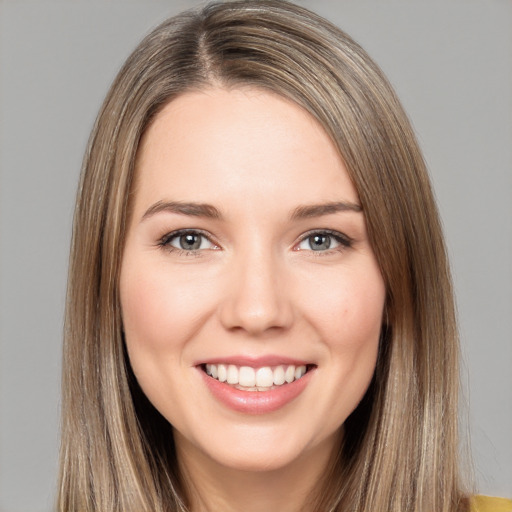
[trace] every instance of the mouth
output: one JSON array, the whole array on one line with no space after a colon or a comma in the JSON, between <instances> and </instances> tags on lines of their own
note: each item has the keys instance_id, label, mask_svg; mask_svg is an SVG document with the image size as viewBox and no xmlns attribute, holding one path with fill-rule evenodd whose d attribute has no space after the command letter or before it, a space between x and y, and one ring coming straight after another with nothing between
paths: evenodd
<instances>
[{"instance_id":1,"label":"mouth","mask_svg":"<svg viewBox=\"0 0 512 512\"><path fill-rule=\"evenodd\" d=\"M301 379L316 366L311 364L305 365L295 365L291 364L271 366L252 367L250 366L239 366L232 364L211 364L207 363L200 366L202 371L211 378L221 383L227 384L235 389L252 392L265 392L280 388L293 383Z\"/></svg>"}]
</instances>

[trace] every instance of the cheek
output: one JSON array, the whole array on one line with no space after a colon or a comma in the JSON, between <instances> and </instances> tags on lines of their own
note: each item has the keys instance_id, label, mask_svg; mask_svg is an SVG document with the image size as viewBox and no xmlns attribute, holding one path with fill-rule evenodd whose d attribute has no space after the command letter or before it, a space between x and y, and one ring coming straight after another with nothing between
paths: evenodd
<instances>
[{"instance_id":1,"label":"cheek","mask_svg":"<svg viewBox=\"0 0 512 512\"><path fill-rule=\"evenodd\" d=\"M165 385L164 365L175 364L179 352L175 350L179 342L173 336L173 320L167 308L175 301L162 282L151 278L151 274L146 272L142 273L137 272L139 265L130 265L125 262L122 269L120 283L120 295L124 334L130 363L139 383L146 394L154 403L155 391Z\"/></svg>"},{"instance_id":2,"label":"cheek","mask_svg":"<svg viewBox=\"0 0 512 512\"><path fill-rule=\"evenodd\" d=\"M167 337L172 331L173 319L169 308L176 301L172 294L159 282L150 279L148 275L139 276L132 274L121 279L121 307L126 340L129 345L138 344L156 347L168 341Z\"/></svg>"},{"instance_id":3,"label":"cheek","mask_svg":"<svg viewBox=\"0 0 512 512\"><path fill-rule=\"evenodd\" d=\"M315 288L313 282L302 292L304 296L303 302L306 306L304 314L321 330L325 338L334 350L358 351L368 344L375 345L380 333L385 299L385 287L376 263L361 268L347 269L343 272L333 272L329 279L325 278L321 281L329 285Z\"/></svg>"},{"instance_id":4,"label":"cheek","mask_svg":"<svg viewBox=\"0 0 512 512\"><path fill-rule=\"evenodd\" d=\"M310 302L312 308L315 303L314 311L310 309L310 318L315 318L317 330L321 334L327 353L324 361L325 379L329 384L324 387L325 393L316 397L319 407L332 412L326 422L326 431L338 429L356 408L366 392L373 376L377 360L385 296L385 286L377 268L372 266L365 272L345 273L337 278L333 276L328 292L324 291L317 303Z\"/></svg>"},{"instance_id":5,"label":"cheek","mask_svg":"<svg viewBox=\"0 0 512 512\"><path fill-rule=\"evenodd\" d=\"M170 421L175 418L167 413L175 409L175 405L180 397L179 391L186 382L190 360L187 356L188 342L192 338L211 310L206 289L194 285L195 281L186 271L170 273L168 265L148 264L141 259L128 255L123 263L120 280L120 296L125 340L131 366L138 381L145 394L157 409Z\"/></svg>"},{"instance_id":6,"label":"cheek","mask_svg":"<svg viewBox=\"0 0 512 512\"><path fill-rule=\"evenodd\" d=\"M327 350L327 359L329 366L333 371L330 377L334 385L331 389L333 394L324 398L334 410L340 410L340 417L336 420L343 422L364 395L374 373L378 352L384 305L386 292L384 283L376 263L371 259L371 263L351 268L347 267L343 272L334 273L329 280L323 280L330 284L315 295L315 301L310 299L308 313L310 322L314 324Z\"/></svg>"},{"instance_id":7,"label":"cheek","mask_svg":"<svg viewBox=\"0 0 512 512\"><path fill-rule=\"evenodd\" d=\"M210 299L208 290L196 284L197 280L185 271L181 273L170 273L166 265L153 268L128 261L123 267L121 274L120 291L123 322L128 345L138 344L145 345L149 348L165 350L170 345L179 345L190 338L201 321L209 307Z\"/></svg>"},{"instance_id":8,"label":"cheek","mask_svg":"<svg viewBox=\"0 0 512 512\"><path fill-rule=\"evenodd\" d=\"M353 345L356 350L360 345L363 350L366 344L374 345L378 339L381 331L385 297L385 292L384 285L374 286L378 282L375 278L371 283L366 283L359 281L359 287L353 290L345 299L345 306L342 311L337 322L337 329L339 334L340 340L344 340L349 346Z\"/></svg>"}]
</instances>

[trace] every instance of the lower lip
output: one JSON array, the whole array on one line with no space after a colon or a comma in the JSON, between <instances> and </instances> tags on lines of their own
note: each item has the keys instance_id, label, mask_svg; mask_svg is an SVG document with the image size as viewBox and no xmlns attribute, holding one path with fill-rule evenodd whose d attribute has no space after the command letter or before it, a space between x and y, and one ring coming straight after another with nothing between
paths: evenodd
<instances>
[{"instance_id":1,"label":"lower lip","mask_svg":"<svg viewBox=\"0 0 512 512\"><path fill-rule=\"evenodd\" d=\"M285 406L299 396L306 387L311 379L314 369L310 370L301 378L291 383L282 385L266 391L246 391L235 388L230 385L221 382L209 376L201 369L199 369L202 375L206 385L212 394L222 403L231 409L241 413L252 414L267 414L278 410Z\"/></svg>"}]
</instances>

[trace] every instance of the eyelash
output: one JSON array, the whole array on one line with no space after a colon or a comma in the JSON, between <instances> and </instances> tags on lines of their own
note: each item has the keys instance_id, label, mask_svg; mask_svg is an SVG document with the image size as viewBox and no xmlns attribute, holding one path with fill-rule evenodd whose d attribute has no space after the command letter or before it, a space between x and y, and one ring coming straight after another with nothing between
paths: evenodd
<instances>
[{"instance_id":1,"label":"eyelash","mask_svg":"<svg viewBox=\"0 0 512 512\"><path fill-rule=\"evenodd\" d=\"M295 247L299 245L310 238L318 235L321 236L326 236L330 237L340 244L339 246L334 248L330 249L315 251L312 249L308 249L316 257L331 255L336 252L342 252L347 249L351 248L353 245L353 239L342 233L337 231L326 229L321 230L313 230L308 232L303 235ZM295 249L299 251L304 249Z\"/></svg>"},{"instance_id":2,"label":"eyelash","mask_svg":"<svg viewBox=\"0 0 512 512\"><path fill-rule=\"evenodd\" d=\"M211 239L210 235L202 230L194 229L182 229L168 233L161 237L157 245L163 249L163 250L185 256L200 256L202 251L198 249L190 250L183 249L170 245L170 242L182 236L189 235L193 235L202 237L215 247L218 246Z\"/></svg>"},{"instance_id":3,"label":"eyelash","mask_svg":"<svg viewBox=\"0 0 512 512\"><path fill-rule=\"evenodd\" d=\"M182 236L189 235L195 235L205 238L209 243L218 248L217 244L212 241L210 235L202 230L194 229L182 229L165 234L160 239L157 245L166 251L185 256L199 256L204 249L197 249L191 250L181 249L170 245L170 242ZM310 238L316 236L325 236L330 237L340 244L339 246L331 249L321 250L316 251L312 249L308 250L316 256L322 256L332 254L336 252L341 252L352 247L353 243L353 239L342 233L334 230L322 229L324 230L313 230L303 234L297 244L294 245L295 248ZM293 249L297 251L301 251L305 249Z\"/></svg>"}]
</instances>

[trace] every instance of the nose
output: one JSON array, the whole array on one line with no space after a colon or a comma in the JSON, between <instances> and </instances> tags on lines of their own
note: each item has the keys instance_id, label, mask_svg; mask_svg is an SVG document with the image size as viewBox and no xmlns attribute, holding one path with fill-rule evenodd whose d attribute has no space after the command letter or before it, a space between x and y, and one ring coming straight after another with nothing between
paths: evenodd
<instances>
[{"instance_id":1,"label":"nose","mask_svg":"<svg viewBox=\"0 0 512 512\"><path fill-rule=\"evenodd\" d=\"M285 273L282 263L278 257L274 257L266 251L258 251L251 254L244 253L237 258L231 266L219 313L221 322L226 329L244 331L254 336L277 330L286 330L292 325L294 314L293 303L290 291L286 285Z\"/></svg>"}]
</instances>

